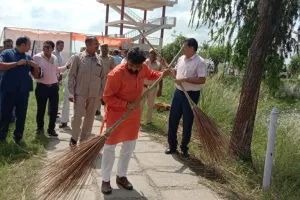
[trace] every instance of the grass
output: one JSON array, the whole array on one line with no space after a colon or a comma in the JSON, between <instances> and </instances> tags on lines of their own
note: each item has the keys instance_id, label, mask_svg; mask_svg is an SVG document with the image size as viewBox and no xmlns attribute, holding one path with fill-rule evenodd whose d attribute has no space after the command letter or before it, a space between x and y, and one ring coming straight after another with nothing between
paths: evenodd
<instances>
[{"instance_id":1,"label":"grass","mask_svg":"<svg viewBox=\"0 0 300 200\"><path fill-rule=\"evenodd\" d=\"M300 193L300 179L298 178L300 173L300 122L300 101L294 98L275 98L270 95L265 85L263 84L261 90L258 107L252 143L252 153L254 168L246 163L238 161L230 163L224 163L218 166L212 166L206 162L205 157L201 150L201 146L194 138L190 144L190 152L194 158L202 161L206 170L212 168L215 170L215 179L210 179L200 173L201 177L201 182L209 186L229 199L249 199L272 200L293 200L299 199ZM238 104L241 87L241 78L237 77L223 76L218 76L208 79L207 83L201 92L200 108L215 120L224 132L229 136L233 126L234 119ZM272 181L270 189L265 191L261 189L263 175L265 155L267 141L268 125L270 113L274 106L279 110L278 121L277 134L274 155L274 162L272 172ZM166 136L169 112L160 112L154 111L154 126L144 125L144 129L151 132L155 139L167 144ZM174 86L172 80L168 79L164 81L164 96L157 99L158 102L171 103Z\"/></svg>"},{"instance_id":2,"label":"grass","mask_svg":"<svg viewBox=\"0 0 300 200\"><path fill-rule=\"evenodd\" d=\"M36 122L35 118L37 109L35 97L34 92L31 92L30 97L28 108L23 140L21 143L21 147L27 151L25 151L18 147L13 141L12 137L13 135L14 125L10 126L9 132L6 144L0 145L0 200L29 200L34 199L34 189L36 184L35 179L35 175L42 165L42 160L38 158L45 156L45 148L50 139L45 136L40 136L36 137L35 133L36 126ZM48 124L48 117L46 114L45 119L45 125ZM63 97L60 95L60 99Z\"/></svg>"}]
</instances>

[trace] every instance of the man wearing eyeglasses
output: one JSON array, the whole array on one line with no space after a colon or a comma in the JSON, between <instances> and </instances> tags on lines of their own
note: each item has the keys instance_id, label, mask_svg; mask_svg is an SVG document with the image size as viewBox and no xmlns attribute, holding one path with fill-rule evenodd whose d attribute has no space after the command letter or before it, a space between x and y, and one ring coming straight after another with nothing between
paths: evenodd
<instances>
[{"instance_id":1,"label":"man wearing eyeglasses","mask_svg":"<svg viewBox=\"0 0 300 200\"><path fill-rule=\"evenodd\" d=\"M5 142L8 132L14 106L16 109L16 124L14 132L14 141L19 144L22 139L25 125L27 109L28 107L29 92L33 90L33 84L32 79L29 74L31 73L36 79L39 75L39 69L37 65L30 56L24 54L30 50L31 44L30 38L25 36L21 37L16 40L16 48L12 49L6 50L0 54L0 70L5 70L1 83L0 92L1 97L2 101L1 106L0 131L0 142Z\"/></svg>"},{"instance_id":2,"label":"man wearing eyeglasses","mask_svg":"<svg viewBox=\"0 0 300 200\"><path fill-rule=\"evenodd\" d=\"M45 41L43 44L43 51L33 56L33 59L41 69L43 72L43 77L36 80L37 84L35 91L35 93L37 104L37 116L36 114L37 127L36 134L44 134L44 118L46 106L48 101L50 102L48 104L51 111L49 117L48 132L49 136L58 136L55 130L55 125L59 102L59 92L58 79L57 74L63 72L68 68L64 67L59 67L57 58L52 52L55 46L54 42L50 41Z\"/></svg>"},{"instance_id":3,"label":"man wearing eyeglasses","mask_svg":"<svg viewBox=\"0 0 300 200\"><path fill-rule=\"evenodd\" d=\"M79 138L81 142L88 139L91 134L96 108L101 96L102 96L105 84L105 76L102 65L100 57L96 54L99 48L99 43L97 38L93 36L88 36L85 41L86 46L86 50L80 53L75 55L70 70L68 77L68 87L70 95L69 100L74 103L74 113L71 125L72 127L72 136L70 140L70 146L76 145ZM82 118L84 118L82 128L81 127L82 122Z\"/></svg>"}]
</instances>

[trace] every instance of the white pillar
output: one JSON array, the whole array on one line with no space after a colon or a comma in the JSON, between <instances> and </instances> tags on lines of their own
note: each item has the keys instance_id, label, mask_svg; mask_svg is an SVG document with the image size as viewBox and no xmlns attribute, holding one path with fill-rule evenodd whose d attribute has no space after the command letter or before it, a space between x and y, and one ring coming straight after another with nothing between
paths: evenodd
<instances>
[{"instance_id":1,"label":"white pillar","mask_svg":"<svg viewBox=\"0 0 300 200\"><path fill-rule=\"evenodd\" d=\"M275 106L271 112L270 119L268 135L267 152L266 150L265 164L264 173L262 189L268 189L270 185L271 181L271 175L273 159L275 142L277 125L278 113L278 112Z\"/></svg>"}]
</instances>

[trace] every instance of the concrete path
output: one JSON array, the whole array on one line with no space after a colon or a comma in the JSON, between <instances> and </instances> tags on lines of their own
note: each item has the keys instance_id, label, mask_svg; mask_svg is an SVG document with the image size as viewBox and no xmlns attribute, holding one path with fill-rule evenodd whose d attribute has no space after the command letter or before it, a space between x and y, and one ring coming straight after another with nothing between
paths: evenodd
<instances>
[{"instance_id":1,"label":"concrete path","mask_svg":"<svg viewBox=\"0 0 300 200\"><path fill-rule=\"evenodd\" d=\"M204 186L199 184L199 177L180 161L176 156L166 155L164 154L165 146L151 140L148 133L140 132L135 151L131 160L129 168L128 178L134 187L134 191L127 191L117 186L115 181L116 175L116 168L120 149L120 145L117 146L116 153L116 159L113 170L111 182L113 189L112 195L103 195L100 190L101 186L101 177L100 173L101 159L97 162L96 171L91 179L84 188L81 193L81 199L84 200L136 200L215 200L219 199L216 194ZM56 128L59 135L58 139L51 140L48 149L48 153L52 154L56 152L60 152L67 148L70 137L71 130L69 128L63 129ZM93 130L93 137L99 133L101 123L100 119L95 117L95 120ZM73 112L71 111L70 118Z\"/></svg>"}]
</instances>

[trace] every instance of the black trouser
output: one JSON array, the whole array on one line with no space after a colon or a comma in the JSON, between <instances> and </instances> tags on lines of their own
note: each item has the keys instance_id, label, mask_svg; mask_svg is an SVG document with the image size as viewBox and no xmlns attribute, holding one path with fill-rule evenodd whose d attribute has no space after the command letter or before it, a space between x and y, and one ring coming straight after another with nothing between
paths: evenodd
<instances>
[{"instance_id":1,"label":"black trouser","mask_svg":"<svg viewBox=\"0 0 300 200\"><path fill-rule=\"evenodd\" d=\"M59 100L59 90L58 83L53 84L51 85L47 85L39 83L38 82L35 90L35 94L37 102L37 116L36 114L37 128L39 129L43 129L44 127L44 119L47 102L49 99L49 104L51 111L48 128L48 132L50 130L54 130L55 128L56 116L57 116Z\"/></svg>"},{"instance_id":2,"label":"black trouser","mask_svg":"<svg viewBox=\"0 0 300 200\"><path fill-rule=\"evenodd\" d=\"M179 122L182 116L183 116L183 127L181 147L181 151L185 153L188 151L188 145L190 141L192 131L193 119L194 119L193 112L185 95L182 91L176 89L173 98L170 111L169 119L168 134L168 138L169 148L172 150L176 150L178 142L177 139L177 134ZM188 91L188 93L193 102L197 104L199 100L200 96L200 91Z\"/></svg>"},{"instance_id":3,"label":"black trouser","mask_svg":"<svg viewBox=\"0 0 300 200\"><path fill-rule=\"evenodd\" d=\"M14 107L15 107L16 115L16 123L15 127L14 136L16 140L21 140L23 136L24 129L27 111L29 95L29 92L1 92L1 98L2 100L1 105L0 136L0 140L4 141L6 138L8 133L9 127L10 122L11 124L12 115Z\"/></svg>"}]
</instances>

